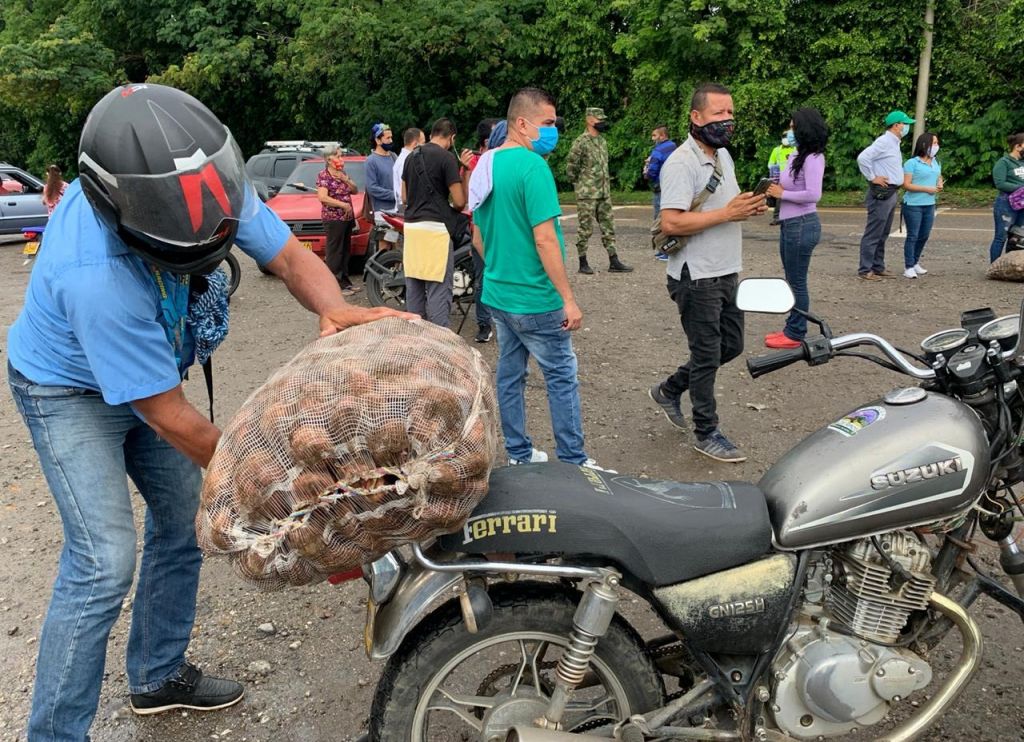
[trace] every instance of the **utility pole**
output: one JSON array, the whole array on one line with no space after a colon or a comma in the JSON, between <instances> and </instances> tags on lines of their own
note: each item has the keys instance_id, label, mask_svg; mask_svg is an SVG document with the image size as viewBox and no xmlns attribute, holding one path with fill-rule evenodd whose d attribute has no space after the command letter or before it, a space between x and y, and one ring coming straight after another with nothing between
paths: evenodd
<instances>
[{"instance_id":1,"label":"utility pole","mask_svg":"<svg viewBox=\"0 0 1024 742\"><path fill-rule=\"evenodd\" d=\"M929 83L933 41L933 33L935 0L927 0L924 23L924 45L920 56L915 115L914 135L915 141L925 130Z\"/></svg>"}]
</instances>

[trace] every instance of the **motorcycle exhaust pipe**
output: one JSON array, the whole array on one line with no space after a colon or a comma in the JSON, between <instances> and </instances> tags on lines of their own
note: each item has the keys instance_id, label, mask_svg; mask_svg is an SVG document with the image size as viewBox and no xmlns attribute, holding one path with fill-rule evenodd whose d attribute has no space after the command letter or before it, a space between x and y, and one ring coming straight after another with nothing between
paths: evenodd
<instances>
[{"instance_id":1,"label":"motorcycle exhaust pipe","mask_svg":"<svg viewBox=\"0 0 1024 742\"><path fill-rule=\"evenodd\" d=\"M921 708L919 712L903 723L877 739L876 742L910 742L921 738L923 734L956 699L966 686L980 665L983 641L979 627L963 608L953 600L937 592L932 592L929 602L932 608L942 613L952 621L961 634L963 645L959 662L943 684Z\"/></svg>"}]
</instances>

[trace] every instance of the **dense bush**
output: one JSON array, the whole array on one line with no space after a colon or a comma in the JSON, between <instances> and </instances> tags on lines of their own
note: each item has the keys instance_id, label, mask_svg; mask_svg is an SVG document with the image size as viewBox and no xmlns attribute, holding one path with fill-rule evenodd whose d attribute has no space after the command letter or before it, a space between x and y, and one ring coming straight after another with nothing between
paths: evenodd
<instances>
[{"instance_id":1,"label":"dense bush","mask_svg":"<svg viewBox=\"0 0 1024 742\"><path fill-rule=\"evenodd\" d=\"M536 84L553 91L574 137L581 129L584 106L602 105L615 123L608 137L614 176L620 189L637 186L651 126L666 121L676 134L685 133L690 93L698 80L713 79L733 87L739 126L735 147L742 183L755 183L793 108L811 104L822 110L832 129L827 186L834 188L860 187L854 155L882 130L881 118L892 108L913 109L925 0L566 0L415 0L121 0L3 0L0 19L0 158L25 163L38 172L51 160L72 168L78 132L91 103L116 82L152 80L181 86L201 98L228 123L248 155L269 138L339 139L365 151L371 123L382 119L398 130L410 125L425 127L440 114L452 116L463 130L458 145L468 145L477 119L502 114L510 94L521 85ZM944 168L951 184L984 186L1008 131L1024 129L1024 96L1018 75L1024 50L1024 0L937 0L929 124L942 138ZM550 160L561 180L566 144Z\"/></svg>"}]
</instances>

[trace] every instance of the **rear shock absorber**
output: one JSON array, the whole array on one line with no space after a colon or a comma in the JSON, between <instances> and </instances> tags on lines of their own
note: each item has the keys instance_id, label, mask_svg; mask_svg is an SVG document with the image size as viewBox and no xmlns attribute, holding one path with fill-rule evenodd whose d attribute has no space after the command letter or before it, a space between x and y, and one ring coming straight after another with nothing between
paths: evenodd
<instances>
[{"instance_id":1,"label":"rear shock absorber","mask_svg":"<svg viewBox=\"0 0 1024 742\"><path fill-rule=\"evenodd\" d=\"M620 577L612 572L606 572L602 581L589 582L574 614L573 628L570 633L568 646L559 660L555 673L555 684L545 716L536 720L535 724L538 728L561 730L562 717L572 692L585 678L599 640L606 632L615 613L619 598L616 591Z\"/></svg>"}]
</instances>

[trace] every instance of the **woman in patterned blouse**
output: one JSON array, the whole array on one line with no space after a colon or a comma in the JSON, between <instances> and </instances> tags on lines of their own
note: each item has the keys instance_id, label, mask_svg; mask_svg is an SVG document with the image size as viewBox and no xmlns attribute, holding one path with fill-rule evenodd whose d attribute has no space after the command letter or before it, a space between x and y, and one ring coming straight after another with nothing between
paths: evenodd
<instances>
[{"instance_id":1,"label":"woman in patterned blouse","mask_svg":"<svg viewBox=\"0 0 1024 742\"><path fill-rule=\"evenodd\" d=\"M335 275L342 289L342 293L347 296L360 290L352 284L348 275L348 268L351 236L355 218L351 197L358 189L355 183L344 171L344 161L338 146L329 146L324 151L325 169L318 175L316 183L318 198L322 205L321 216L326 232L326 262L328 267Z\"/></svg>"}]
</instances>

